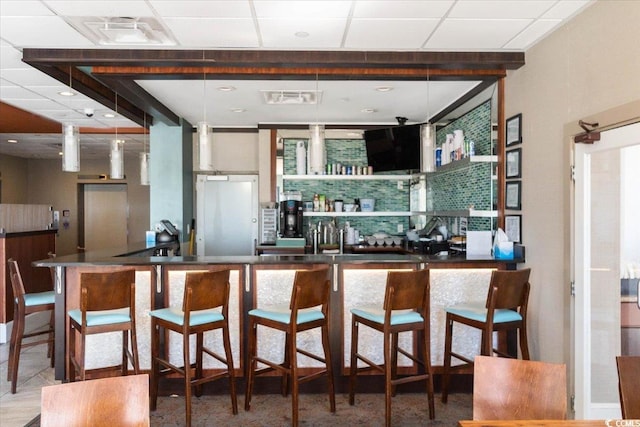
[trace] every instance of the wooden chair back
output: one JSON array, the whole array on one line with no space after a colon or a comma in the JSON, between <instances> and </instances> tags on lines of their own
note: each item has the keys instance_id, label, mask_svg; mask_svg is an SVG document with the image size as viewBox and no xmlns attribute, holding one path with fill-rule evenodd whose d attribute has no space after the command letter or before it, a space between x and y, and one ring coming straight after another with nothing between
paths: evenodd
<instances>
[{"instance_id":1,"label":"wooden chair back","mask_svg":"<svg viewBox=\"0 0 640 427\"><path fill-rule=\"evenodd\" d=\"M41 397L41 413L40 426L45 427L53 427L64 426L68 427L81 426L107 427L120 426L149 426L149 385L148 374L96 379L78 382L73 382L43 387Z\"/></svg>"},{"instance_id":2,"label":"wooden chair back","mask_svg":"<svg viewBox=\"0 0 640 427\"><path fill-rule=\"evenodd\" d=\"M328 304L330 288L330 282L328 279L329 266L316 269L308 270L298 270L295 274L290 305L293 314L297 310L318 306L322 306L322 311L326 315Z\"/></svg>"},{"instance_id":3,"label":"wooden chair back","mask_svg":"<svg viewBox=\"0 0 640 427\"><path fill-rule=\"evenodd\" d=\"M10 279L12 287L14 298L16 298L19 305L24 306L24 300L25 290L24 285L17 261L11 258L7 262L9 269Z\"/></svg>"},{"instance_id":4,"label":"wooden chair back","mask_svg":"<svg viewBox=\"0 0 640 427\"><path fill-rule=\"evenodd\" d=\"M512 309L519 308L519 312L525 317L528 301L530 286L529 279L531 268L519 270L494 270L492 273L486 305L486 309Z\"/></svg>"},{"instance_id":5,"label":"wooden chair back","mask_svg":"<svg viewBox=\"0 0 640 427\"><path fill-rule=\"evenodd\" d=\"M135 269L128 269L119 271L104 273L81 273L80 277L81 289L81 311L92 311L111 310L123 308L129 308L133 309L135 293L134 287L135 283Z\"/></svg>"},{"instance_id":6,"label":"wooden chair back","mask_svg":"<svg viewBox=\"0 0 640 427\"><path fill-rule=\"evenodd\" d=\"M183 312L205 310L228 305L229 285L230 270L221 270L219 271L208 271L188 272L186 276L183 303Z\"/></svg>"},{"instance_id":7,"label":"wooden chair back","mask_svg":"<svg viewBox=\"0 0 640 427\"><path fill-rule=\"evenodd\" d=\"M622 419L640 419L640 356L618 356L616 359L618 372L620 400L622 415Z\"/></svg>"},{"instance_id":8,"label":"wooden chair back","mask_svg":"<svg viewBox=\"0 0 640 427\"><path fill-rule=\"evenodd\" d=\"M384 307L385 311L392 310L399 310L414 309L422 313L423 310L429 301L429 270L425 269L413 271L390 271L387 276L387 283L385 292Z\"/></svg>"},{"instance_id":9,"label":"wooden chair back","mask_svg":"<svg viewBox=\"0 0 640 427\"><path fill-rule=\"evenodd\" d=\"M497 357L476 356L474 366L473 420L515 420L566 419L567 407L566 365L562 364L557 364L535 361Z\"/></svg>"}]
</instances>

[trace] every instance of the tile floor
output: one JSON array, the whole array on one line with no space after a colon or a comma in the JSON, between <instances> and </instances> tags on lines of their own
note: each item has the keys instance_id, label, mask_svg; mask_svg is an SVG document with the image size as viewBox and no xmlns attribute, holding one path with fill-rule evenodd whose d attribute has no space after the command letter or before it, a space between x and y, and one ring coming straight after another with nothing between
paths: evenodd
<instances>
[{"instance_id":1,"label":"tile floor","mask_svg":"<svg viewBox=\"0 0 640 427\"><path fill-rule=\"evenodd\" d=\"M18 378L17 393L11 395L10 384L7 378L9 343L0 345L0 427L22 427L40 413L41 387L58 383L60 381L55 381L53 368L50 367L50 362L46 355L47 345L40 345L24 349L21 353ZM31 339L41 339L42 335Z\"/></svg>"}]
</instances>

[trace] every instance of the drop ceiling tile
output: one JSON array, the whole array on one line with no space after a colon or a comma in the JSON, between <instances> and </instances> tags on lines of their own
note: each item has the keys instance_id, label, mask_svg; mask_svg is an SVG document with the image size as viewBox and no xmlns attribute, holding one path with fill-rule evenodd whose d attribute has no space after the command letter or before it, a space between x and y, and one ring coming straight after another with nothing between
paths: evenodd
<instances>
[{"instance_id":1,"label":"drop ceiling tile","mask_svg":"<svg viewBox=\"0 0 640 427\"><path fill-rule=\"evenodd\" d=\"M563 0L558 2L548 11L541 18L550 19L567 19L582 11L585 8L595 2L592 0Z\"/></svg>"},{"instance_id":2,"label":"drop ceiling tile","mask_svg":"<svg viewBox=\"0 0 640 427\"><path fill-rule=\"evenodd\" d=\"M452 18L494 19L515 19L538 18L555 4L557 0L485 0L481 1L473 0L458 0L447 17Z\"/></svg>"},{"instance_id":3,"label":"drop ceiling tile","mask_svg":"<svg viewBox=\"0 0 640 427\"><path fill-rule=\"evenodd\" d=\"M161 17L189 17L212 18L252 18L251 8L247 0L204 1L182 0L182 1L150 0L149 2Z\"/></svg>"},{"instance_id":4,"label":"drop ceiling tile","mask_svg":"<svg viewBox=\"0 0 640 427\"><path fill-rule=\"evenodd\" d=\"M155 15L144 0L86 0L82 1L72 0L42 0L47 5L59 15L66 16L87 16L110 17L120 17L124 16L131 17L150 17Z\"/></svg>"},{"instance_id":5,"label":"drop ceiling tile","mask_svg":"<svg viewBox=\"0 0 640 427\"><path fill-rule=\"evenodd\" d=\"M221 19L199 18L165 18L164 22L172 32L181 47L240 48L253 48L258 47L258 38L254 26L253 21L249 19Z\"/></svg>"},{"instance_id":6,"label":"drop ceiling tile","mask_svg":"<svg viewBox=\"0 0 640 427\"><path fill-rule=\"evenodd\" d=\"M344 47L348 48L363 49L367 49L375 45L377 49L420 49L438 23L438 19L399 19L395 20L383 19L353 19L349 27Z\"/></svg>"},{"instance_id":7,"label":"drop ceiling tile","mask_svg":"<svg viewBox=\"0 0 640 427\"><path fill-rule=\"evenodd\" d=\"M504 45L527 26L532 20L477 20L455 19L447 19L436 30L425 46L428 49L438 49L495 50L503 48Z\"/></svg>"},{"instance_id":8,"label":"drop ceiling tile","mask_svg":"<svg viewBox=\"0 0 640 427\"><path fill-rule=\"evenodd\" d=\"M31 91L19 86L10 86L8 87L2 87L0 90L1 96L3 100L18 100L22 99L26 100L31 99L39 99L43 97L38 93Z\"/></svg>"},{"instance_id":9,"label":"drop ceiling tile","mask_svg":"<svg viewBox=\"0 0 640 427\"><path fill-rule=\"evenodd\" d=\"M51 10L44 6L41 1L25 0L2 0L0 3L0 16L49 16L54 14Z\"/></svg>"},{"instance_id":10,"label":"drop ceiling tile","mask_svg":"<svg viewBox=\"0 0 640 427\"><path fill-rule=\"evenodd\" d=\"M303 49L326 48L337 49L341 47L342 39L346 23L346 19L311 19L307 18L289 19L259 19L259 27L262 35L263 47L270 48L290 48ZM297 37L295 34L303 31L309 35L306 37Z\"/></svg>"},{"instance_id":11,"label":"drop ceiling tile","mask_svg":"<svg viewBox=\"0 0 640 427\"><path fill-rule=\"evenodd\" d=\"M440 18L444 16L454 2L453 0L414 0L410 1L406 0L389 1L375 0L360 0L355 2L355 6L353 14L353 18L381 18L385 19L398 18Z\"/></svg>"},{"instance_id":12,"label":"drop ceiling tile","mask_svg":"<svg viewBox=\"0 0 640 427\"><path fill-rule=\"evenodd\" d=\"M534 22L523 31L505 45L504 47L508 49L512 49L525 50L534 43L540 41L543 36L551 31L555 27L560 24L560 20L545 19L545 20L540 19Z\"/></svg>"},{"instance_id":13,"label":"drop ceiling tile","mask_svg":"<svg viewBox=\"0 0 640 427\"><path fill-rule=\"evenodd\" d=\"M6 103L17 107L27 111L34 112L49 110L64 110L66 107L61 106L50 100L46 99L11 99L6 101Z\"/></svg>"},{"instance_id":14,"label":"drop ceiling tile","mask_svg":"<svg viewBox=\"0 0 640 427\"><path fill-rule=\"evenodd\" d=\"M2 69L2 78L14 84L21 86L58 86L59 82L46 74L33 68L26 69Z\"/></svg>"},{"instance_id":15,"label":"drop ceiling tile","mask_svg":"<svg viewBox=\"0 0 640 427\"><path fill-rule=\"evenodd\" d=\"M0 19L0 36L15 46L22 47L36 47L40 48L55 47L63 48L86 47L93 47L93 44L69 25L61 18L54 16L16 17L5 17L3 15Z\"/></svg>"},{"instance_id":16,"label":"drop ceiling tile","mask_svg":"<svg viewBox=\"0 0 640 427\"><path fill-rule=\"evenodd\" d=\"M349 14L352 1L329 0L331 1L303 0L279 1L267 0L253 0L257 18L285 18L289 19L302 18L346 18Z\"/></svg>"},{"instance_id":17,"label":"drop ceiling tile","mask_svg":"<svg viewBox=\"0 0 640 427\"><path fill-rule=\"evenodd\" d=\"M0 46L0 67L3 69L23 69L30 68L30 66L22 61L22 52L19 50L9 45Z\"/></svg>"}]
</instances>

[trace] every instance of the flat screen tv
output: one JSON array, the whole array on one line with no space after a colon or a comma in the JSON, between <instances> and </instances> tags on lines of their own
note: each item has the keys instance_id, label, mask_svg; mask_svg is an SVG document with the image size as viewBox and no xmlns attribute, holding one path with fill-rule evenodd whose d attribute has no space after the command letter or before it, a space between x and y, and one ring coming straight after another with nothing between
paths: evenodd
<instances>
[{"instance_id":1,"label":"flat screen tv","mask_svg":"<svg viewBox=\"0 0 640 427\"><path fill-rule=\"evenodd\" d=\"M420 170L420 124L389 127L380 129L366 130L364 133L368 163L373 169L374 173L388 171L411 170Z\"/></svg>"}]
</instances>

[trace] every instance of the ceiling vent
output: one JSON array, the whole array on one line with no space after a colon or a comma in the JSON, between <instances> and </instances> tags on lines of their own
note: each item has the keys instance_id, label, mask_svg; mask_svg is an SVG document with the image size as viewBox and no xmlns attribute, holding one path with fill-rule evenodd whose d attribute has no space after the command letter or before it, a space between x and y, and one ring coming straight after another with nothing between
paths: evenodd
<instances>
[{"instance_id":1,"label":"ceiling vent","mask_svg":"<svg viewBox=\"0 0 640 427\"><path fill-rule=\"evenodd\" d=\"M108 46L142 46L146 45L159 46L175 46L177 43L171 34L155 18L106 17L69 17L67 18L72 26L86 37L96 44Z\"/></svg>"},{"instance_id":2,"label":"ceiling vent","mask_svg":"<svg viewBox=\"0 0 640 427\"><path fill-rule=\"evenodd\" d=\"M322 97L322 91L312 90L262 90L261 92L267 104L292 105L309 105L320 104Z\"/></svg>"}]
</instances>

